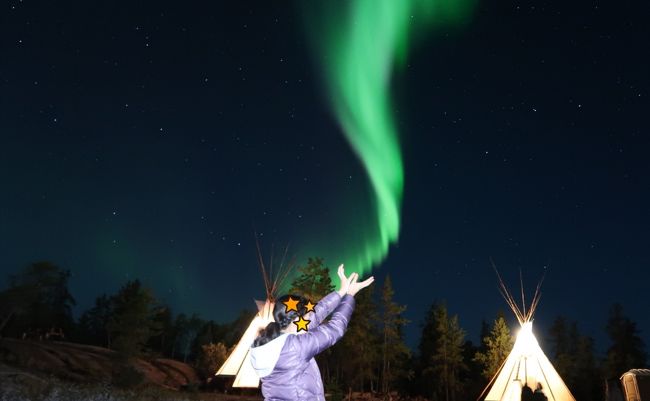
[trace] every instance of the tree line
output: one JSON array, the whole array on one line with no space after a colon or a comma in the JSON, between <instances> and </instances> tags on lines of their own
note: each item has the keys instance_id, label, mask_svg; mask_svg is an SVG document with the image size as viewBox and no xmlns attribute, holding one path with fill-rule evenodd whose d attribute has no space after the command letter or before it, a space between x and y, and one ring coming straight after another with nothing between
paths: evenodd
<instances>
[{"instance_id":1,"label":"tree line","mask_svg":"<svg viewBox=\"0 0 650 401\"><path fill-rule=\"evenodd\" d=\"M458 315L450 315L446 302L433 302L420 323L421 336L416 350L409 350L404 341L404 328L411 323L403 317L407 307L397 302L389 275L381 285L375 284L357 295L355 310L346 334L340 342L317 357L327 391L338 398L349 392L397 393L437 401L475 400L499 368L512 349L514 338L503 314L498 314L489 322L482 322L479 344L473 344L462 327ZM249 325L256 311L243 311L233 322L221 323L203 319L196 314L173 313L170 307L162 303L138 280L127 281L115 294L98 296L93 306L75 320L71 313L76 301L68 289L69 272L50 262L36 262L10 276L7 288L0 293L0 335L28 339L41 339L48 334L71 341L110 348L128 356L149 356L173 358L192 364L204 378L211 378ZM626 316L621 304L614 304L610 309L605 329L610 342L604 357L597 356L593 338L581 333L577 322L558 315L543 338L548 346L543 350L578 401L603 399L605 378L617 378L628 369L646 367L645 347L635 322ZM321 258L310 258L304 266L299 267L288 291L316 301L334 289L328 269Z\"/></svg>"}]
</instances>

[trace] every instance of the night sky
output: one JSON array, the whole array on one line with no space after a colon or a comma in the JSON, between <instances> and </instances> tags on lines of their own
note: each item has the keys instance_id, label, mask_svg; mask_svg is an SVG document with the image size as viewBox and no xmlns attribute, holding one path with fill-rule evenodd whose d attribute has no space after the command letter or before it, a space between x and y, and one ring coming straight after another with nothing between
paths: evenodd
<instances>
[{"instance_id":1,"label":"night sky","mask_svg":"<svg viewBox=\"0 0 650 401\"><path fill-rule=\"evenodd\" d=\"M332 269L362 240L360 227L373 227L368 174L343 134L329 103L321 62L309 37L308 1L117 2L9 0L0 5L0 274L5 277L33 261L49 260L73 272L70 288L77 301L76 314L92 306L96 296L115 293L126 281L138 278L177 312L198 313L204 318L227 323L265 294L254 249L256 231L265 257L289 247L289 255L302 265L308 256L323 256ZM392 75L392 106L405 169L399 240L373 272L380 284L387 273L393 278L397 302L408 305L407 343L415 347L424 314L432 302L445 300L472 340L477 342L481 319L490 321L507 306L499 294L491 257L512 289L518 290L520 269L529 292L546 272L535 328L542 333L559 314L577 321L581 331L594 337L601 352L608 345L604 330L610 304L620 302L650 346L650 316L646 296L650 274L649 114L650 110L649 2L480 0L465 25L433 29L409 48L407 64Z\"/></svg>"}]
</instances>

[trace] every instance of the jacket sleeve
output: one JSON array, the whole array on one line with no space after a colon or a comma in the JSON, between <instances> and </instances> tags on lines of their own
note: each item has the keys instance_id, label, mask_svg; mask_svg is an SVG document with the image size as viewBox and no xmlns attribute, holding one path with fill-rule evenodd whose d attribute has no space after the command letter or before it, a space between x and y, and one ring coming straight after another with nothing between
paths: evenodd
<instances>
[{"instance_id":1,"label":"jacket sleeve","mask_svg":"<svg viewBox=\"0 0 650 401\"><path fill-rule=\"evenodd\" d=\"M321 325L325 318L328 316L337 308L341 301L341 298L337 291L333 291L324 297L318 302L314 308L314 313L311 319L311 330Z\"/></svg>"},{"instance_id":2,"label":"jacket sleeve","mask_svg":"<svg viewBox=\"0 0 650 401\"><path fill-rule=\"evenodd\" d=\"M327 322L304 334L296 336L300 351L300 357L307 361L336 343L344 334L346 330L355 306L355 300L353 296L346 295L341 299L340 303L333 313L331 319Z\"/></svg>"}]
</instances>

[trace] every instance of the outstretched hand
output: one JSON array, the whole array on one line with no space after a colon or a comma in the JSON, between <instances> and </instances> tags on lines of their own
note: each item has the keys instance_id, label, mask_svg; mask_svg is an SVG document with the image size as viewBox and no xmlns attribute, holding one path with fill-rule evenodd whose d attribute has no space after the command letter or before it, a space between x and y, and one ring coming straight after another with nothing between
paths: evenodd
<instances>
[{"instance_id":1,"label":"outstretched hand","mask_svg":"<svg viewBox=\"0 0 650 401\"><path fill-rule=\"evenodd\" d=\"M345 275L344 266L345 265L341 264L338 269L338 274L340 281L340 289L337 291L342 298L346 294L354 296L357 292L366 287L370 285L374 281L374 277L371 277L362 282L358 282L359 277L357 273L352 273L347 278Z\"/></svg>"},{"instance_id":2,"label":"outstretched hand","mask_svg":"<svg viewBox=\"0 0 650 401\"><path fill-rule=\"evenodd\" d=\"M355 272L355 276L354 278L350 283L348 287L348 294L354 296L362 289L367 287L374 282L374 276L372 276L365 280L361 282L358 282L358 276Z\"/></svg>"},{"instance_id":3,"label":"outstretched hand","mask_svg":"<svg viewBox=\"0 0 650 401\"><path fill-rule=\"evenodd\" d=\"M342 263L338 268L338 273L337 271L340 281L340 286L338 292L341 297L342 297L347 294L351 282L352 276L353 278L354 273L349 276L351 277L346 277L345 275L344 266Z\"/></svg>"}]
</instances>

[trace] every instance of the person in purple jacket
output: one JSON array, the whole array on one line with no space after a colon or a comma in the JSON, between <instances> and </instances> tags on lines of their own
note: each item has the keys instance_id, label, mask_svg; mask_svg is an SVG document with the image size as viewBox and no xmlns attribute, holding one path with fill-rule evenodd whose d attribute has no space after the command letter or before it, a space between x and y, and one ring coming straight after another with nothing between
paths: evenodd
<instances>
[{"instance_id":1,"label":"person in purple jacket","mask_svg":"<svg viewBox=\"0 0 650 401\"><path fill-rule=\"evenodd\" d=\"M338 275L341 281L339 290L329 294L319 301L312 311L307 311L307 299L293 295L280 297L276 300L273 313L275 321L268 324L255 340L251 349L251 362L262 383L262 391L265 401L325 401L323 385L319 369L314 357L337 342L345 332L355 305L354 295L374 281L373 276L362 282L358 282L358 274L354 273L346 278L343 265L338 267ZM300 301L296 310L289 310L285 303L290 298ZM300 319L309 321L308 330L297 331ZM327 323L320 324L331 313L331 318Z\"/></svg>"}]
</instances>

